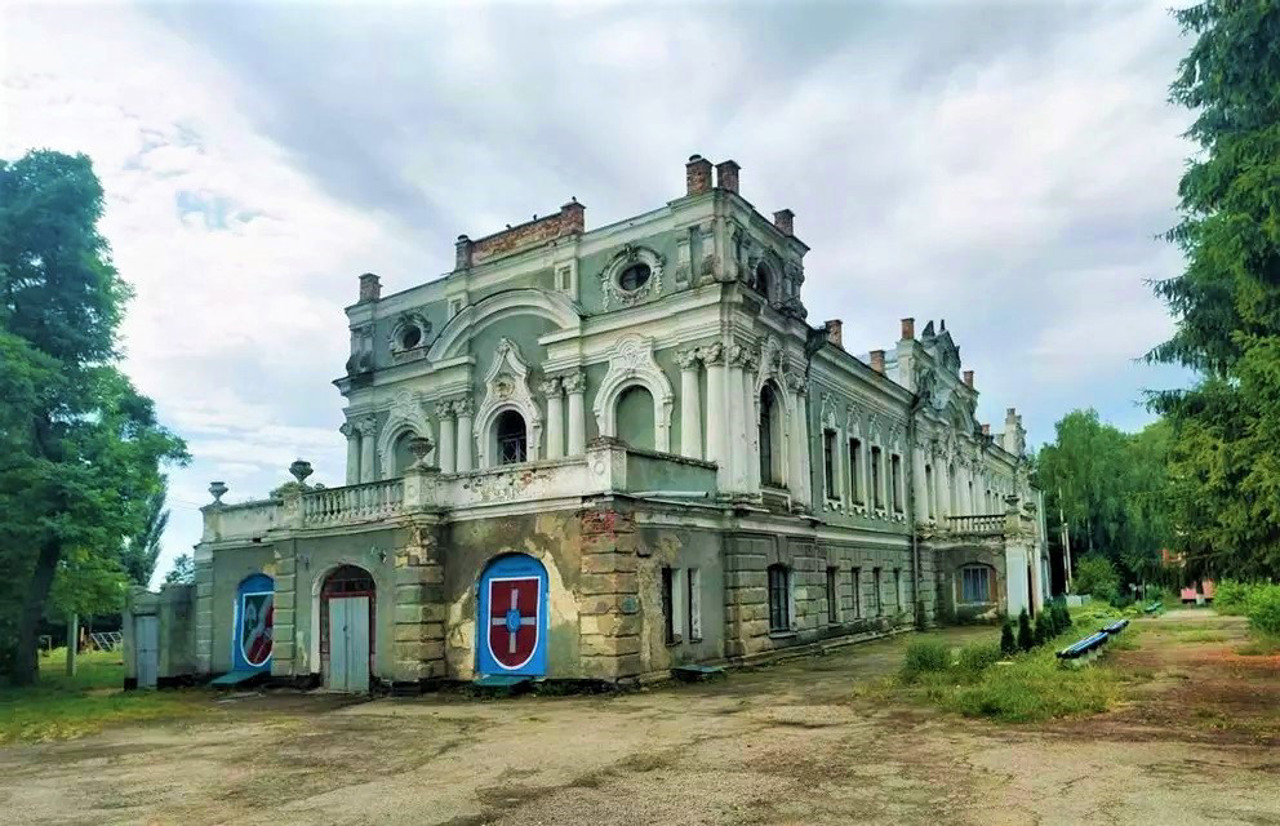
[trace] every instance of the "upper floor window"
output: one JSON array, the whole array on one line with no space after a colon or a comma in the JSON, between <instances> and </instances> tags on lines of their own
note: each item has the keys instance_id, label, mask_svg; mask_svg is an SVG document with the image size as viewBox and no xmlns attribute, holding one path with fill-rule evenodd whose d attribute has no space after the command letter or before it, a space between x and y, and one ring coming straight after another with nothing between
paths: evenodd
<instances>
[{"instance_id":1,"label":"upper floor window","mask_svg":"<svg viewBox=\"0 0 1280 826\"><path fill-rule=\"evenodd\" d=\"M767 298L771 296L771 287L772 275L767 265L762 262L757 265L755 273L756 289Z\"/></svg>"},{"instance_id":2,"label":"upper floor window","mask_svg":"<svg viewBox=\"0 0 1280 826\"><path fill-rule=\"evenodd\" d=\"M836 488L835 457L836 434L834 430L828 429L823 431L824 470L825 494L828 499L838 499L838 494Z\"/></svg>"},{"instance_id":3,"label":"upper floor window","mask_svg":"<svg viewBox=\"0 0 1280 826\"><path fill-rule=\"evenodd\" d=\"M782 475L780 471L781 459L776 450L777 444L775 439L782 424L778 409L777 397L770 385L766 384L761 390L760 401L759 441L760 453L760 470L762 483L768 485L782 485Z\"/></svg>"},{"instance_id":4,"label":"upper floor window","mask_svg":"<svg viewBox=\"0 0 1280 826\"><path fill-rule=\"evenodd\" d=\"M891 456L891 478L892 498L893 508L895 512L902 512L903 508L901 482L902 484L901 463L901 457L895 454Z\"/></svg>"},{"instance_id":5,"label":"upper floor window","mask_svg":"<svg viewBox=\"0 0 1280 826\"><path fill-rule=\"evenodd\" d=\"M859 503L864 501L862 488L859 477L862 460L862 442L856 438L849 439L850 490L853 501Z\"/></svg>"},{"instance_id":6,"label":"upper floor window","mask_svg":"<svg viewBox=\"0 0 1280 826\"><path fill-rule=\"evenodd\" d=\"M634 291L640 289L649 281L651 274L651 268L646 263L635 263L623 269L618 278L619 287L626 291Z\"/></svg>"},{"instance_id":7,"label":"upper floor window","mask_svg":"<svg viewBox=\"0 0 1280 826\"><path fill-rule=\"evenodd\" d=\"M925 464L925 495L927 512L927 516L930 520L935 518L935 483L933 471L931 464Z\"/></svg>"},{"instance_id":8,"label":"upper floor window","mask_svg":"<svg viewBox=\"0 0 1280 826\"><path fill-rule=\"evenodd\" d=\"M527 433L524 418L516 410L507 410L500 414L494 424L498 464L512 464L526 461L527 453Z\"/></svg>"},{"instance_id":9,"label":"upper floor window","mask_svg":"<svg viewBox=\"0 0 1280 826\"><path fill-rule=\"evenodd\" d=\"M882 509L884 505L882 487L882 454L881 449L877 446L871 447L871 482L874 505L875 509Z\"/></svg>"}]
</instances>

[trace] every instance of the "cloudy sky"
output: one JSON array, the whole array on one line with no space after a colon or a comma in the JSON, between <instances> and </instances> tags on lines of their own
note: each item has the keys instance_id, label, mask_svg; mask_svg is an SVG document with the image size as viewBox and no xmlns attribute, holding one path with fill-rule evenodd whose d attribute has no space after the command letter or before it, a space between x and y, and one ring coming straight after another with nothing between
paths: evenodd
<instances>
[{"instance_id":1,"label":"cloudy sky","mask_svg":"<svg viewBox=\"0 0 1280 826\"><path fill-rule=\"evenodd\" d=\"M1162 3L990 2L672 4L560 1L495 5L238 3L0 6L0 158L42 146L91 156L108 193L104 229L120 271L137 289L124 330L130 374L187 442L196 461L172 475L173 516L159 572L199 539L199 512L210 479L225 479L231 500L256 497L286 478L289 461L304 456L326 484L342 483L341 398L332 386L348 354L343 306L354 301L358 273L376 271L393 292L448 271L457 234L479 235L554 209L573 195L587 206L588 229L652 208L683 193L683 161L693 152L742 164L742 194L764 213L789 206L810 252L806 287L812 322L842 316L847 346L858 353L893 342L902 316L945 318L982 390L981 419L1000 423L1006 405L1020 408L1035 444L1052 437L1052 424L1071 408L1091 406L1122 428L1142 426L1141 390L1180 383L1182 376L1133 362L1170 332L1170 321L1143 281L1177 273L1179 254L1154 236L1172 225L1188 115L1166 103L1166 89L1186 44Z\"/></svg>"}]
</instances>

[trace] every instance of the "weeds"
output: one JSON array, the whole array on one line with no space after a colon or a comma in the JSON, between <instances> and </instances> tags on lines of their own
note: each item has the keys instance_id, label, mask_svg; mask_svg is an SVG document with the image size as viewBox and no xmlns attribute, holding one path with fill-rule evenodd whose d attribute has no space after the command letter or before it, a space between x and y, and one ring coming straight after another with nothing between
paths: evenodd
<instances>
[{"instance_id":1,"label":"weeds","mask_svg":"<svg viewBox=\"0 0 1280 826\"><path fill-rule=\"evenodd\" d=\"M918 640L910 643L906 650L902 674L903 681L910 683L917 680L923 674L934 672L945 672L950 668L952 660L950 647L946 643L930 640Z\"/></svg>"}]
</instances>

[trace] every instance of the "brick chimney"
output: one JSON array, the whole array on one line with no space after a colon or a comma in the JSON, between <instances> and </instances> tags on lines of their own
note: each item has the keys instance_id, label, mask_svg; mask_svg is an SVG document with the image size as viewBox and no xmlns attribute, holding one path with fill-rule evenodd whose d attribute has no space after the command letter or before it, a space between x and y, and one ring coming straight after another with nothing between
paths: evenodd
<instances>
[{"instance_id":1,"label":"brick chimney","mask_svg":"<svg viewBox=\"0 0 1280 826\"><path fill-rule=\"evenodd\" d=\"M974 370L967 370L963 372L963 380L965 385L971 389L974 387Z\"/></svg>"},{"instance_id":2,"label":"brick chimney","mask_svg":"<svg viewBox=\"0 0 1280 826\"><path fill-rule=\"evenodd\" d=\"M585 207L576 201L576 197L561 207L561 234L580 233L585 231Z\"/></svg>"},{"instance_id":3,"label":"brick chimney","mask_svg":"<svg viewBox=\"0 0 1280 826\"><path fill-rule=\"evenodd\" d=\"M885 357L886 351L882 349L878 350L872 350L870 353L870 365L873 370L881 375L885 375Z\"/></svg>"},{"instance_id":4,"label":"brick chimney","mask_svg":"<svg viewBox=\"0 0 1280 826\"><path fill-rule=\"evenodd\" d=\"M716 184L718 188L735 193L739 193L739 173L740 167L734 160L726 160L716 165Z\"/></svg>"},{"instance_id":5,"label":"brick chimney","mask_svg":"<svg viewBox=\"0 0 1280 826\"><path fill-rule=\"evenodd\" d=\"M458 235L456 244L455 271L467 269L471 267L473 243L466 234Z\"/></svg>"},{"instance_id":6,"label":"brick chimney","mask_svg":"<svg viewBox=\"0 0 1280 826\"><path fill-rule=\"evenodd\" d=\"M794 237L794 214L792 210L788 209L783 209L774 213L774 226L785 235L789 237Z\"/></svg>"},{"instance_id":7,"label":"brick chimney","mask_svg":"<svg viewBox=\"0 0 1280 826\"><path fill-rule=\"evenodd\" d=\"M826 333L826 337L829 342L839 347L843 348L842 339L842 321L838 319L830 320L824 322L824 326Z\"/></svg>"},{"instance_id":8,"label":"brick chimney","mask_svg":"<svg viewBox=\"0 0 1280 826\"><path fill-rule=\"evenodd\" d=\"M710 161L695 153L689 159L686 165L686 177L687 195L691 196L701 194L710 191L712 184L712 165Z\"/></svg>"},{"instance_id":9,"label":"brick chimney","mask_svg":"<svg viewBox=\"0 0 1280 826\"><path fill-rule=\"evenodd\" d=\"M915 336L915 322L914 318L903 318L901 321L901 340L912 340Z\"/></svg>"},{"instance_id":10,"label":"brick chimney","mask_svg":"<svg viewBox=\"0 0 1280 826\"><path fill-rule=\"evenodd\" d=\"M989 423L985 423L980 426L983 436L991 436L991 426Z\"/></svg>"},{"instance_id":11,"label":"brick chimney","mask_svg":"<svg viewBox=\"0 0 1280 826\"><path fill-rule=\"evenodd\" d=\"M359 298L358 303L377 302L380 298L381 286L379 276L372 273L366 273L359 276Z\"/></svg>"}]
</instances>

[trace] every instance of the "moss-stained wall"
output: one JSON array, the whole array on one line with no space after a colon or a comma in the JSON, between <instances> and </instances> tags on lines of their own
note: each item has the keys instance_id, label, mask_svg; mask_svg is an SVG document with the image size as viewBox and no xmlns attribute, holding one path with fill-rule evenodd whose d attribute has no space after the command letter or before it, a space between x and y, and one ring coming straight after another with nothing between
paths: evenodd
<instances>
[{"instance_id":1,"label":"moss-stained wall","mask_svg":"<svg viewBox=\"0 0 1280 826\"><path fill-rule=\"evenodd\" d=\"M233 664L234 622L238 586L246 577L258 573L264 573L275 578L277 569L273 546L268 543L234 548L221 548L213 556L212 594L213 614L211 672L223 673L231 670Z\"/></svg>"}]
</instances>

